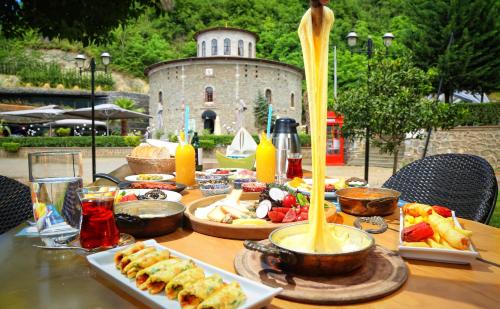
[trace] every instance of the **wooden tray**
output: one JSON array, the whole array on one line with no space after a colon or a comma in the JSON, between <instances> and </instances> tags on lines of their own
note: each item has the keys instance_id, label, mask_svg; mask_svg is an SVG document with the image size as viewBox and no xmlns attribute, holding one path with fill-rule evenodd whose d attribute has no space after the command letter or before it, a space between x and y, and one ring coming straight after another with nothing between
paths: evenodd
<instances>
[{"instance_id":1,"label":"wooden tray","mask_svg":"<svg viewBox=\"0 0 500 309\"><path fill-rule=\"evenodd\" d=\"M196 209L200 207L205 207L213 203L226 197L226 195L216 195L199 199L193 202L188 205L185 213L187 220L188 227L190 227L196 232L216 237L243 240L259 240L266 239L273 230L279 227L286 225L286 223L273 223L269 222L266 226L259 226L237 225L214 222L207 220L197 218L194 214ZM260 193L250 193L244 192L241 197L241 200L258 200L258 199Z\"/></svg>"},{"instance_id":2,"label":"wooden tray","mask_svg":"<svg viewBox=\"0 0 500 309\"><path fill-rule=\"evenodd\" d=\"M272 287L280 287L284 289L277 297L301 302L317 304L343 304L363 302L389 295L399 289L406 281L408 277L408 269L402 258L389 250L377 245L368 257L365 265L349 274L329 277L310 277L284 273L277 265L279 260L272 257L264 257L261 253L244 249L236 255L234 265L236 272L240 275ZM268 240L261 241L268 244Z\"/></svg>"}]
</instances>

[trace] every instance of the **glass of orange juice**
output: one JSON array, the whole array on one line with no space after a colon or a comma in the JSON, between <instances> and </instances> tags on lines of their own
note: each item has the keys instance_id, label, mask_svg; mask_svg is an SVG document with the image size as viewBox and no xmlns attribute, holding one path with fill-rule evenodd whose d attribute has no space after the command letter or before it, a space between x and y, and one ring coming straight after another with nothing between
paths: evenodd
<instances>
[{"instance_id":1,"label":"glass of orange juice","mask_svg":"<svg viewBox=\"0 0 500 309\"><path fill-rule=\"evenodd\" d=\"M181 143L176 149L175 162L176 178L176 182L184 184L187 186L191 186L195 185L195 151L191 144L186 143L184 144Z\"/></svg>"},{"instance_id":2,"label":"glass of orange juice","mask_svg":"<svg viewBox=\"0 0 500 309\"><path fill-rule=\"evenodd\" d=\"M270 139L269 140L264 132L261 135L260 142L257 148L256 153L256 161L257 181L265 183L272 183L275 181L276 165L276 150Z\"/></svg>"}]
</instances>

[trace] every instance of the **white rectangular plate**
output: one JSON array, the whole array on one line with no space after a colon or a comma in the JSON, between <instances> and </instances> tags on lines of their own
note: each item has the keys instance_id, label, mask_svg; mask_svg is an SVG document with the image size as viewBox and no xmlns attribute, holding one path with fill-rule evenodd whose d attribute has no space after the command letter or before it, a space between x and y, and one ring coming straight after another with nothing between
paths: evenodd
<instances>
[{"instance_id":1,"label":"white rectangular plate","mask_svg":"<svg viewBox=\"0 0 500 309\"><path fill-rule=\"evenodd\" d=\"M136 287L135 280L129 279L116 269L114 262L114 253L124 248L115 248L110 250L89 255L87 259L94 268L105 277L115 282L124 290L148 305L157 308L168 308L170 309L181 308L177 301L168 299L164 292L152 296L149 292L140 290ZM223 278L226 283L237 281L241 286L247 297L246 301L240 308L260 308L269 305L274 296L281 292L282 288L272 288L248 279L215 267L171 249L165 247L159 244L153 239L144 241L145 246L153 246L160 250L169 250L172 255L185 259L192 259L198 266L204 270L207 276L217 273Z\"/></svg>"},{"instance_id":2,"label":"white rectangular plate","mask_svg":"<svg viewBox=\"0 0 500 309\"><path fill-rule=\"evenodd\" d=\"M478 257L478 255L471 243L469 246L469 250L464 250L442 249L434 248L412 247L402 245L403 242L402 237L404 226L404 217L403 210L400 208L400 225L399 250L400 255L406 258L412 259L425 260L457 264L469 264ZM452 216L456 226L461 227L455 215L455 211L452 211Z\"/></svg>"}]
</instances>

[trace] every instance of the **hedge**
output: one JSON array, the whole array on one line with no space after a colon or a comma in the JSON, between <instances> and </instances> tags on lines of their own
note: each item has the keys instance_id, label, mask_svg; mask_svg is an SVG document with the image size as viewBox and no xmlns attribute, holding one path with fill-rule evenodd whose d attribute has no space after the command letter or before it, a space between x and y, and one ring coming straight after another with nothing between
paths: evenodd
<instances>
[{"instance_id":1,"label":"hedge","mask_svg":"<svg viewBox=\"0 0 500 309\"><path fill-rule=\"evenodd\" d=\"M490 103L459 103L455 105L459 110L464 112L459 113L460 116L456 119L456 126L470 126L493 125L500 125L500 102L492 102Z\"/></svg>"},{"instance_id":2,"label":"hedge","mask_svg":"<svg viewBox=\"0 0 500 309\"><path fill-rule=\"evenodd\" d=\"M5 143L13 142L18 143L22 147L91 147L91 136L78 136L76 137L72 136L70 137L8 137L0 138L0 142ZM96 147L134 147L140 144L140 137L136 136L96 136Z\"/></svg>"},{"instance_id":3,"label":"hedge","mask_svg":"<svg viewBox=\"0 0 500 309\"><path fill-rule=\"evenodd\" d=\"M15 153L19 151L20 145L19 143L11 142L3 142L1 146L3 147L5 151Z\"/></svg>"}]
</instances>

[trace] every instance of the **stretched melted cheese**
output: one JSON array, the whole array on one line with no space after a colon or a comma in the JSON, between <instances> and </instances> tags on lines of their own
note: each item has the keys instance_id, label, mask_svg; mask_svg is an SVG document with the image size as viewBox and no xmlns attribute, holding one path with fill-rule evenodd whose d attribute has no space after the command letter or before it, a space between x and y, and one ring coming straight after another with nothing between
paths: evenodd
<instances>
[{"instance_id":1,"label":"stretched melted cheese","mask_svg":"<svg viewBox=\"0 0 500 309\"><path fill-rule=\"evenodd\" d=\"M301 251L326 253L331 252L339 252L340 248L337 240L329 231L324 211L324 186L326 158L326 120L327 110L328 58L329 33L334 21L334 13L327 7L322 7L323 17L320 31L313 31L312 15L311 8L305 13L299 26L298 32L302 48L308 96L311 128L312 156L312 178L313 182L311 194L311 202L309 212L309 222L310 228L308 234L304 234Z\"/></svg>"}]
</instances>

